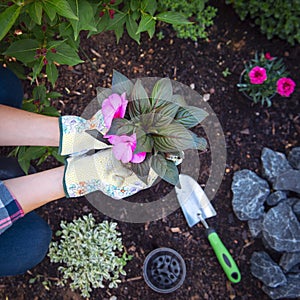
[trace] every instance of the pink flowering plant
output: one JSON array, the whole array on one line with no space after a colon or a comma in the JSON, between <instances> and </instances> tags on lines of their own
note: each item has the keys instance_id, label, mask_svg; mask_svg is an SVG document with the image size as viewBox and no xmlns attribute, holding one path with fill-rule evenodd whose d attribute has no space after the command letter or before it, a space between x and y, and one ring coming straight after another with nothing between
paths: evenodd
<instances>
[{"instance_id":1,"label":"pink flowering plant","mask_svg":"<svg viewBox=\"0 0 300 300\"><path fill-rule=\"evenodd\" d=\"M269 108L272 104L272 99L276 93L283 97L289 97L294 91L296 85L294 81L290 78L282 59L278 59L277 57L272 57L271 54L269 52L260 54L256 53L254 59L253 59L245 64L245 69L241 76L240 81L237 86L241 92L242 92L255 103L260 103L264 106L265 102Z\"/></svg>"},{"instance_id":2,"label":"pink flowering plant","mask_svg":"<svg viewBox=\"0 0 300 300\"><path fill-rule=\"evenodd\" d=\"M98 93L97 99L102 108L103 120L106 130L103 135L97 132L98 139L105 142L112 148L112 152L115 158L121 162L124 166L132 170L145 183L151 168L159 177L175 186L179 181L177 164L181 162L183 158L183 151L187 149L192 149L205 150L207 145L206 140L192 132L191 128L197 125L206 118L207 114L204 110L195 106L187 105L184 99L181 95L173 93L173 88L171 80L167 78L157 79L150 89L145 79L130 80L119 72L114 71L112 85L112 89L105 89Z\"/></svg>"}]
</instances>

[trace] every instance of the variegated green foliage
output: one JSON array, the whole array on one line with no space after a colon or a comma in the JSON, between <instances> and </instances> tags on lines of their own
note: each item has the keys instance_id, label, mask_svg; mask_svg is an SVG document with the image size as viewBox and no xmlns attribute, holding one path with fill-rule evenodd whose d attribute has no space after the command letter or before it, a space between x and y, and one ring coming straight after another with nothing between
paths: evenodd
<instances>
[{"instance_id":1,"label":"variegated green foliage","mask_svg":"<svg viewBox=\"0 0 300 300\"><path fill-rule=\"evenodd\" d=\"M110 288L115 288L121 282L119 278L120 274L126 275L124 267L131 258L124 250L122 243L121 234L116 230L117 223L105 221L101 223L97 223L92 215L90 214L69 223L61 221L61 230L57 231L56 235L60 237L59 241L50 243L49 255L51 262L63 264L58 269L63 276L59 283L65 285L71 280L70 286L72 290L79 289L83 297L90 297L91 288L104 288L106 284Z\"/></svg>"}]
</instances>

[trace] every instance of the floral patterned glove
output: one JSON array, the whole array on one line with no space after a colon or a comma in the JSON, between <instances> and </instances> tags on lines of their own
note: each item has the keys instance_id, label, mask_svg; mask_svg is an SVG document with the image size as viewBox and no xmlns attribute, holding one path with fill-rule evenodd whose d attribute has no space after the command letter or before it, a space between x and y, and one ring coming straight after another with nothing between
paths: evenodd
<instances>
[{"instance_id":1,"label":"floral patterned glove","mask_svg":"<svg viewBox=\"0 0 300 300\"><path fill-rule=\"evenodd\" d=\"M115 158L111 148L102 150L92 155L77 156L68 158L66 162L64 180L64 188L67 197L76 197L83 196L94 191L100 190L105 194L115 199L119 199L130 196L138 192L151 186L157 177L157 175L151 168L149 173L147 183L140 180L135 173Z\"/></svg>"},{"instance_id":2,"label":"floral patterned glove","mask_svg":"<svg viewBox=\"0 0 300 300\"><path fill-rule=\"evenodd\" d=\"M100 109L90 120L87 120L78 116L63 116L59 118L60 132L60 139L59 154L64 156L72 154L75 155L82 154L92 149L98 149L107 148L106 144L96 139L85 131L95 129L104 134L107 130L105 127L102 112Z\"/></svg>"}]
</instances>

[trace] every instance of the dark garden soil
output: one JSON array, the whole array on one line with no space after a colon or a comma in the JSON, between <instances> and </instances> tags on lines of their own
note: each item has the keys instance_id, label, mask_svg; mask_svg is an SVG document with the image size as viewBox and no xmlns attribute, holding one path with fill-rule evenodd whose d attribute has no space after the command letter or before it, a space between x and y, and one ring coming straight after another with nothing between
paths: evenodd
<instances>
[{"instance_id":1,"label":"dark garden soil","mask_svg":"<svg viewBox=\"0 0 300 300\"><path fill-rule=\"evenodd\" d=\"M261 289L262 284L250 274L250 259L253 251L264 248L260 242L252 239L246 223L238 220L234 215L231 204L232 197L231 186L232 178L235 171L246 168L261 173L260 153L264 146L287 154L293 146L299 146L300 120L299 88L300 82L299 62L300 46L291 47L286 42L276 39L269 41L259 31L250 20L241 22L230 6L225 5L223 1L211 1L219 9L214 25L209 30L209 41L194 42L177 38L173 30L166 26L157 28L164 33L165 39L159 41L155 36L151 41L144 35L140 47L126 35L117 45L113 33L107 33L87 39L82 38L81 58L86 62L73 68L61 67L57 89L63 94L63 98L55 103L63 115L70 114L81 115L85 107L96 96L96 87L110 87L113 68L130 78L150 76L168 77L189 86L193 84L199 94L211 94L208 102L216 114L222 126L226 140L227 154L227 162L222 183L212 203L218 214L210 220L210 225L216 228L225 245L229 248L241 271L242 279L239 284L232 284L227 280L208 243L201 225L189 228L180 209L162 219L145 224L118 222L118 227L122 234L124 244L128 252L134 256L126 267L127 275L117 289L97 289L92 292L91 299L108 299L114 295L118 300L133 299L139 300L166 299L194 300L211 299L269 299ZM272 108L251 105L237 90L236 86L245 60L250 59L256 51L266 50L274 56L283 57L292 77L298 85L297 89L291 98L287 99L276 96ZM42 299L81 299L79 292L73 292L67 287L57 287L55 283L58 276L57 265L50 263L48 256L44 261L25 275L0 280L0 299L25 300ZM169 247L179 252L185 260L187 268L187 276L181 288L170 294L160 294L153 291L147 286L142 277L142 266L147 253L159 247ZM109 218L96 209L84 198L78 199L63 199L44 206L37 211L50 225L54 232L58 230L61 219L69 221L91 212L99 222ZM201 168L198 181L204 186L210 171L209 152L201 155ZM143 201L151 201L159 198L165 186L161 184L143 192ZM56 165L55 161L49 160L37 170L43 170ZM53 284L47 290L41 283L46 279ZM41 278L33 284L28 283L30 279L37 276ZM222 73L227 67L232 74L225 77Z\"/></svg>"}]
</instances>

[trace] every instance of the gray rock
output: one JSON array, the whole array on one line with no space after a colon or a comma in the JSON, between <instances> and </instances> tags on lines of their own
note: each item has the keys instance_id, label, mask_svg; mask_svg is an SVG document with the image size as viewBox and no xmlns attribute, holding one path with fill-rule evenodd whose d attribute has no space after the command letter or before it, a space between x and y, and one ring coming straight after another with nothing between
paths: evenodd
<instances>
[{"instance_id":1,"label":"gray rock","mask_svg":"<svg viewBox=\"0 0 300 300\"><path fill-rule=\"evenodd\" d=\"M282 153L274 151L268 148L263 148L261 157L262 163L262 168L263 176L272 183L274 183L276 177L277 177L282 173L292 169L292 168L287 159L285 155Z\"/></svg>"},{"instance_id":2,"label":"gray rock","mask_svg":"<svg viewBox=\"0 0 300 300\"><path fill-rule=\"evenodd\" d=\"M296 169L300 170L300 147L296 147L292 149L288 156L288 160L292 167Z\"/></svg>"},{"instance_id":3,"label":"gray rock","mask_svg":"<svg viewBox=\"0 0 300 300\"><path fill-rule=\"evenodd\" d=\"M262 216L261 218L253 220L248 220L248 224L251 235L253 238L257 238L261 236L262 232L262 226L263 220L264 218Z\"/></svg>"},{"instance_id":4,"label":"gray rock","mask_svg":"<svg viewBox=\"0 0 300 300\"><path fill-rule=\"evenodd\" d=\"M291 274L287 276L287 283L286 285L275 288L273 288L265 286L262 287L263 291L272 299L295 299L299 297L300 297L300 283L299 285L300 279L300 274L293 275Z\"/></svg>"},{"instance_id":5,"label":"gray rock","mask_svg":"<svg viewBox=\"0 0 300 300\"><path fill-rule=\"evenodd\" d=\"M281 257L279 263L279 264L281 267L286 273L291 271L293 268L299 264L300 264L300 252L295 252L291 253L284 253Z\"/></svg>"},{"instance_id":6,"label":"gray rock","mask_svg":"<svg viewBox=\"0 0 300 300\"><path fill-rule=\"evenodd\" d=\"M284 191L274 191L276 192L272 193L267 197L266 202L269 206L274 206L276 205L283 200L287 198L287 193Z\"/></svg>"},{"instance_id":7,"label":"gray rock","mask_svg":"<svg viewBox=\"0 0 300 300\"><path fill-rule=\"evenodd\" d=\"M290 205L284 202L280 202L277 206L271 208L266 214L264 218L263 225L263 235L264 239L271 248L279 252L295 252L299 251L300 247L300 225Z\"/></svg>"},{"instance_id":8,"label":"gray rock","mask_svg":"<svg viewBox=\"0 0 300 300\"><path fill-rule=\"evenodd\" d=\"M292 207L297 203L300 199L295 197L289 197L285 202Z\"/></svg>"},{"instance_id":9,"label":"gray rock","mask_svg":"<svg viewBox=\"0 0 300 300\"><path fill-rule=\"evenodd\" d=\"M271 258L266 252L262 251L258 252L254 252L252 255L251 260L251 272L253 276L254 276L263 282L266 286L275 288L276 287L284 285L288 282L282 270Z\"/></svg>"},{"instance_id":10,"label":"gray rock","mask_svg":"<svg viewBox=\"0 0 300 300\"><path fill-rule=\"evenodd\" d=\"M235 172L231 188L233 192L233 197L232 201L233 209L237 217L241 220L259 219L264 213L264 203L266 199L270 192L268 183L253 172L249 170L245 169L237 172Z\"/></svg>"},{"instance_id":11,"label":"gray rock","mask_svg":"<svg viewBox=\"0 0 300 300\"><path fill-rule=\"evenodd\" d=\"M300 199L294 204L293 204L292 208L294 213L295 213L296 217L297 215L298 220L300 220Z\"/></svg>"},{"instance_id":12,"label":"gray rock","mask_svg":"<svg viewBox=\"0 0 300 300\"><path fill-rule=\"evenodd\" d=\"M286 190L295 192L300 194L300 171L298 170L289 170L285 172L276 177L275 181L273 186L275 190Z\"/></svg>"}]
</instances>

